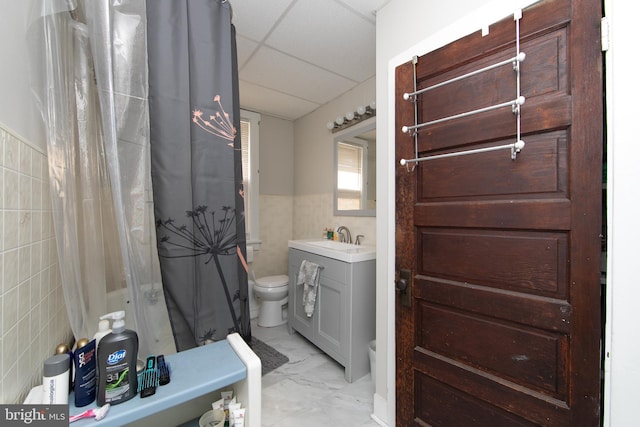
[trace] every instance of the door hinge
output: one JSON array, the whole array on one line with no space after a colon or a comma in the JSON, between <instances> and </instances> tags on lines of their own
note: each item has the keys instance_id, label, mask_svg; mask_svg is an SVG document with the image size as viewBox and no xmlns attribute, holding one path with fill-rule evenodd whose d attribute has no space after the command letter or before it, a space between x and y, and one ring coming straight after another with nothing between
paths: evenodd
<instances>
[{"instance_id":1,"label":"door hinge","mask_svg":"<svg viewBox=\"0 0 640 427\"><path fill-rule=\"evenodd\" d=\"M606 16L601 18L601 48L603 52L605 52L609 50L610 44L610 27L609 22L607 17Z\"/></svg>"}]
</instances>

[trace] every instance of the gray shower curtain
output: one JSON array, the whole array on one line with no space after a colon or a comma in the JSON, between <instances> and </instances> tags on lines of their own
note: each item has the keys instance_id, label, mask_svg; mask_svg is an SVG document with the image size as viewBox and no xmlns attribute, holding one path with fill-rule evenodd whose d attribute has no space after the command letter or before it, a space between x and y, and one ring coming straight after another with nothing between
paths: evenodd
<instances>
[{"instance_id":1,"label":"gray shower curtain","mask_svg":"<svg viewBox=\"0 0 640 427\"><path fill-rule=\"evenodd\" d=\"M148 54L151 168L158 251L166 301L178 351L223 339L231 332L239 332L246 340L250 340L249 312L247 295L246 252L239 124L239 112L235 34L231 21L231 8L227 0L155 0L147 3L147 44Z\"/></svg>"}]
</instances>

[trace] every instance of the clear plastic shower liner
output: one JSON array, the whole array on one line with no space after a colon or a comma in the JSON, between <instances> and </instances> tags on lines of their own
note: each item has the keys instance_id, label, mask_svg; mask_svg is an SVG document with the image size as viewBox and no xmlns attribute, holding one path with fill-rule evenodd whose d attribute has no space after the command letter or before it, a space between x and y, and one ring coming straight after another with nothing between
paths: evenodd
<instances>
[{"instance_id":1,"label":"clear plastic shower liner","mask_svg":"<svg viewBox=\"0 0 640 427\"><path fill-rule=\"evenodd\" d=\"M162 293L156 243L150 170L145 8L145 0L34 0L28 32L31 61L32 87L45 124L55 231L66 305L75 339L94 336L99 316L107 312L107 294L127 288L129 305L126 310L135 316L126 320L127 326L138 331L141 355L172 352L159 347L157 336L147 310L158 311L157 293Z\"/></svg>"}]
</instances>

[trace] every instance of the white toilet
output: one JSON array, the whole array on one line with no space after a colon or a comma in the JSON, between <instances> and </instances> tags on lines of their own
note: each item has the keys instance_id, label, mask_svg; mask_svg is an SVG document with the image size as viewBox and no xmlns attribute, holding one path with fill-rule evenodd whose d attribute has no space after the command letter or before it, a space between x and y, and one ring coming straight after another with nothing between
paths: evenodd
<instances>
[{"instance_id":1,"label":"white toilet","mask_svg":"<svg viewBox=\"0 0 640 427\"><path fill-rule=\"evenodd\" d=\"M275 275L256 279L253 285L253 293L259 304L258 313L258 325L262 327L272 327L281 325L287 322L288 292L288 287L289 277L286 275Z\"/></svg>"}]
</instances>

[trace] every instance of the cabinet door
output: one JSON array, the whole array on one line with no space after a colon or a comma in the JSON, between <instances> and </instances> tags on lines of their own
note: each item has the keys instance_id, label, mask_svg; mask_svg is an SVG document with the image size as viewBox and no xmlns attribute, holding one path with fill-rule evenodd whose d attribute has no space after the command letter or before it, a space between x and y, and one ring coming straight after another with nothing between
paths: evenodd
<instances>
[{"instance_id":1,"label":"cabinet door","mask_svg":"<svg viewBox=\"0 0 640 427\"><path fill-rule=\"evenodd\" d=\"M350 331L347 330L347 314L348 303L347 299L348 295L347 284L343 282L339 282L329 277L321 275L319 292L316 309L317 323L317 338L318 346L337 361L344 365L346 362Z\"/></svg>"},{"instance_id":2,"label":"cabinet door","mask_svg":"<svg viewBox=\"0 0 640 427\"><path fill-rule=\"evenodd\" d=\"M300 251L291 249L289 252L289 324L290 333L294 329L307 338L312 339L314 335L313 331L314 329L314 317L308 317L305 312L302 301L303 295L303 285L297 285L297 279L300 266L304 258L305 253Z\"/></svg>"}]
</instances>

